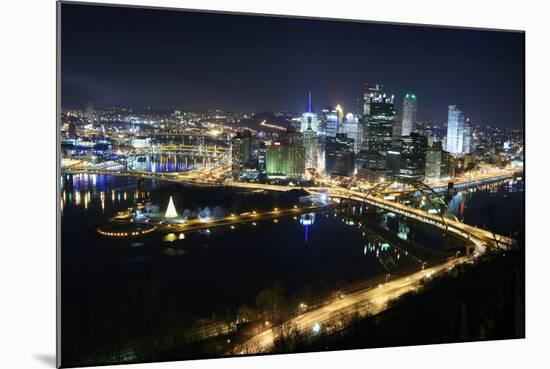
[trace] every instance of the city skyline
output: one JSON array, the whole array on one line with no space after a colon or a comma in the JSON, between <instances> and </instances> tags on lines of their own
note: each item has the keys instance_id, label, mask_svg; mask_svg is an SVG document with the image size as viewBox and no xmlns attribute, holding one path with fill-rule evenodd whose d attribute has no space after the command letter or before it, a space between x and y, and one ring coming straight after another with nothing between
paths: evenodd
<instances>
[{"instance_id":1,"label":"city skyline","mask_svg":"<svg viewBox=\"0 0 550 369\"><path fill-rule=\"evenodd\" d=\"M58 338L61 366L73 366L163 361L232 356L525 338L524 258L525 139L523 129L523 33L396 25L118 7L61 4L61 104L58 129L60 245L62 305Z\"/></svg>"},{"instance_id":2,"label":"city skyline","mask_svg":"<svg viewBox=\"0 0 550 369\"><path fill-rule=\"evenodd\" d=\"M356 112L356 99L360 97L365 83L382 83L388 93L396 95L396 106L400 106L407 92L418 96L418 121L445 122L449 105L456 104L462 107L473 124L518 128L523 127L523 33L499 32L465 29L422 28L417 26L335 21L167 11L155 9L136 9L68 4L62 11L67 14L62 23L64 52L62 56L62 103L64 108L111 105L173 107L200 110L216 109L253 112L270 111L304 112L307 107L303 97L310 92L314 95L313 111L319 112L325 107L341 104L346 112ZM144 25L166 14L161 25L156 23L152 30Z\"/></svg>"}]
</instances>

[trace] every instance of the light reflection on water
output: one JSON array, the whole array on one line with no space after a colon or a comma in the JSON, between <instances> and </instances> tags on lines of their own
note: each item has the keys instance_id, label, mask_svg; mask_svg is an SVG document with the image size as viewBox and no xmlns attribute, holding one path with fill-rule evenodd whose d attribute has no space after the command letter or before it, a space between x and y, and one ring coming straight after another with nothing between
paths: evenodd
<instances>
[{"instance_id":1,"label":"light reflection on water","mask_svg":"<svg viewBox=\"0 0 550 369\"><path fill-rule=\"evenodd\" d=\"M182 172L199 168L211 164L212 159L208 157L203 157L191 155L179 154L148 154L146 155L140 156L135 159L129 164L130 168L140 171L154 172Z\"/></svg>"},{"instance_id":2,"label":"light reflection on water","mask_svg":"<svg viewBox=\"0 0 550 369\"><path fill-rule=\"evenodd\" d=\"M128 181L128 186L132 187L132 191L120 186L110 189L112 180L112 177L92 174L76 174L72 175L64 175L61 179L61 190L60 207L62 214L69 207L76 208L81 211L87 211L90 207L99 208L104 215L107 208L112 209L119 208L122 204L124 209L129 204L145 199L150 195L149 191L140 190L137 188L134 189L135 185L134 181ZM110 192L110 196L106 195Z\"/></svg>"}]
</instances>

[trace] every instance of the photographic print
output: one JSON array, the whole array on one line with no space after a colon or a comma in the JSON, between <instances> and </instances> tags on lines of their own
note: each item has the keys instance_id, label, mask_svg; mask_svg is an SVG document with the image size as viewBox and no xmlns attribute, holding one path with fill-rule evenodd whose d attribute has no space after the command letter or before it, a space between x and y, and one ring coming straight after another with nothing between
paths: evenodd
<instances>
[{"instance_id":1,"label":"photographic print","mask_svg":"<svg viewBox=\"0 0 550 369\"><path fill-rule=\"evenodd\" d=\"M58 2L58 105L59 337L60 366L69 367L432 344L525 338L525 253L524 32L332 19Z\"/></svg>"}]
</instances>

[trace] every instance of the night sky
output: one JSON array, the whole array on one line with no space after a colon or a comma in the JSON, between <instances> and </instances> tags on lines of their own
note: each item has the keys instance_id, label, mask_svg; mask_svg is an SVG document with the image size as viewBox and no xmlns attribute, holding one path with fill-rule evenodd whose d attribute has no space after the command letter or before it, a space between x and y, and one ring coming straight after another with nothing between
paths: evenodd
<instances>
[{"instance_id":1,"label":"night sky","mask_svg":"<svg viewBox=\"0 0 550 369\"><path fill-rule=\"evenodd\" d=\"M314 111L340 102L346 112L355 112L355 102L365 82L382 83L387 93L396 95L399 111L403 95L409 91L418 95L418 119L439 123L446 121L448 104L458 104L473 123L519 128L523 126L524 92L524 33L519 33L403 26L349 22L186 12L85 5L62 4L61 78L63 107L109 106L116 105L145 106L202 110L218 108L230 111L256 112L283 110L301 112L306 108L306 93L312 91Z\"/></svg>"}]
</instances>

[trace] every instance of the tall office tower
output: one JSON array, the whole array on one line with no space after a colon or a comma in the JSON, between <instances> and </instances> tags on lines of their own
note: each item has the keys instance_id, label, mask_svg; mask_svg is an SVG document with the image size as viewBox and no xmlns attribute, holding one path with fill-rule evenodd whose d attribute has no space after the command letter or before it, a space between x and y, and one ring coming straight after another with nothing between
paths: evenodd
<instances>
[{"instance_id":1,"label":"tall office tower","mask_svg":"<svg viewBox=\"0 0 550 369\"><path fill-rule=\"evenodd\" d=\"M370 113L367 119L367 146L369 151L376 151L385 154L391 147L393 138L395 120L394 99L393 94L390 98L383 94L372 98L370 104L369 111Z\"/></svg>"},{"instance_id":2,"label":"tall office tower","mask_svg":"<svg viewBox=\"0 0 550 369\"><path fill-rule=\"evenodd\" d=\"M317 160L318 142L317 133L310 128L312 127L308 127L303 133L303 142L305 150L305 167L309 169L317 168Z\"/></svg>"},{"instance_id":3,"label":"tall office tower","mask_svg":"<svg viewBox=\"0 0 550 369\"><path fill-rule=\"evenodd\" d=\"M303 179L305 172L305 150L304 146L300 145L289 144L283 141L274 141L272 145L266 148L266 170L268 178L277 179Z\"/></svg>"},{"instance_id":4,"label":"tall office tower","mask_svg":"<svg viewBox=\"0 0 550 369\"><path fill-rule=\"evenodd\" d=\"M257 167L260 174L264 174L266 171L266 148L265 141L264 143L263 141L258 144Z\"/></svg>"},{"instance_id":5,"label":"tall office tower","mask_svg":"<svg viewBox=\"0 0 550 369\"><path fill-rule=\"evenodd\" d=\"M360 151L357 155L356 160L356 174L358 178L363 179L371 183L377 183L381 180L385 178L388 172L386 169L386 156L382 155L377 152Z\"/></svg>"},{"instance_id":6,"label":"tall office tower","mask_svg":"<svg viewBox=\"0 0 550 369\"><path fill-rule=\"evenodd\" d=\"M472 133L471 126L468 118L466 121L464 125L463 134L463 146L462 151L465 155L471 153L472 149L471 140L472 142Z\"/></svg>"},{"instance_id":7,"label":"tall office tower","mask_svg":"<svg viewBox=\"0 0 550 369\"><path fill-rule=\"evenodd\" d=\"M311 95L309 92L308 96L308 100L307 111L303 113L300 121L301 123L300 127L300 131L303 132L309 128L310 126L313 131L317 132L319 124L317 116L312 110Z\"/></svg>"},{"instance_id":8,"label":"tall office tower","mask_svg":"<svg viewBox=\"0 0 550 369\"><path fill-rule=\"evenodd\" d=\"M440 142L435 142L432 147L428 147L426 151L426 162L425 179L428 180L436 181L440 180L441 176L442 158L442 147Z\"/></svg>"},{"instance_id":9,"label":"tall office tower","mask_svg":"<svg viewBox=\"0 0 550 369\"><path fill-rule=\"evenodd\" d=\"M426 136L414 132L407 136L403 136L401 140L402 142L401 160L400 177L406 179L418 180L423 181L425 176L427 141Z\"/></svg>"},{"instance_id":10,"label":"tall office tower","mask_svg":"<svg viewBox=\"0 0 550 369\"><path fill-rule=\"evenodd\" d=\"M409 136L411 132L413 132L415 128L417 111L417 97L413 94L406 94L403 101L402 118L401 125L402 129L401 136Z\"/></svg>"},{"instance_id":11,"label":"tall office tower","mask_svg":"<svg viewBox=\"0 0 550 369\"><path fill-rule=\"evenodd\" d=\"M382 94L383 89L383 85L379 84L370 84L366 83L365 86L363 96L363 115L367 117L370 115L370 108L373 97L374 98Z\"/></svg>"},{"instance_id":12,"label":"tall office tower","mask_svg":"<svg viewBox=\"0 0 550 369\"><path fill-rule=\"evenodd\" d=\"M354 145L353 139L347 137L347 135L343 133L339 133L334 137L327 137L326 141L325 162L325 172L330 175L348 176L352 176L354 172L354 153L353 149Z\"/></svg>"},{"instance_id":13,"label":"tall office tower","mask_svg":"<svg viewBox=\"0 0 550 369\"><path fill-rule=\"evenodd\" d=\"M401 164L401 146L397 147L393 147L387 152L386 159L386 167L388 171L388 175L394 178L398 178L400 174Z\"/></svg>"},{"instance_id":14,"label":"tall office tower","mask_svg":"<svg viewBox=\"0 0 550 369\"><path fill-rule=\"evenodd\" d=\"M250 130L246 130L242 132L238 132L236 136L232 138L231 142L232 164L232 175L234 179L238 180L244 168L250 164L252 157L252 136Z\"/></svg>"},{"instance_id":15,"label":"tall office tower","mask_svg":"<svg viewBox=\"0 0 550 369\"><path fill-rule=\"evenodd\" d=\"M441 178L450 179L454 177L455 173L454 159L452 155L447 151L442 151L441 164L441 169L440 176Z\"/></svg>"},{"instance_id":16,"label":"tall office tower","mask_svg":"<svg viewBox=\"0 0 550 369\"><path fill-rule=\"evenodd\" d=\"M289 179L293 179L300 180L304 178L305 172L305 163L306 155L303 134L289 128L282 136L280 140L272 142L272 145L266 148L266 170L268 178Z\"/></svg>"},{"instance_id":17,"label":"tall office tower","mask_svg":"<svg viewBox=\"0 0 550 369\"><path fill-rule=\"evenodd\" d=\"M363 139L363 127L360 123L358 117L350 113L349 112L346 116L344 121L342 125L342 133L346 134L348 138L352 138L354 141L354 151L356 154L360 151Z\"/></svg>"},{"instance_id":18,"label":"tall office tower","mask_svg":"<svg viewBox=\"0 0 550 369\"><path fill-rule=\"evenodd\" d=\"M452 154L461 154L463 150L464 126L464 117L462 111L455 105L450 105L448 111L447 133L446 142L446 150Z\"/></svg>"},{"instance_id":19,"label":"tall office tower","mask_svg":"<svg viewBox=\"0 0 550 369\"><path fill-rule=\"evenodd\" d=\"M324 132L327 137L335 137L338 132L338 111L330 107L321 110L321 117L322 125L324 128Z\"/></svg>"},{"instance_id":20,"label":"tall office tower","mask_svg":"<svg viewBox=\"0 0 550 369\"><path fill-rule=\"evenodd\" d=\"M394 119L393 134L392 132L393 138L394 140L398 139L403 136L402 131L401 116L402 116L400 112L396 111L395 114Z\"/></svg>"},{"instance_id":21,"label":"tall office tower","mask_svg":"<svg viewBox=\"0 0 550 369\"><path fill-rule=\"evenodd\" d=\"M343 117L343 108L338 104L335 109L337 113L338 119L337 129L337 133L342 133Z\"/></svg>"}]
</instances>

